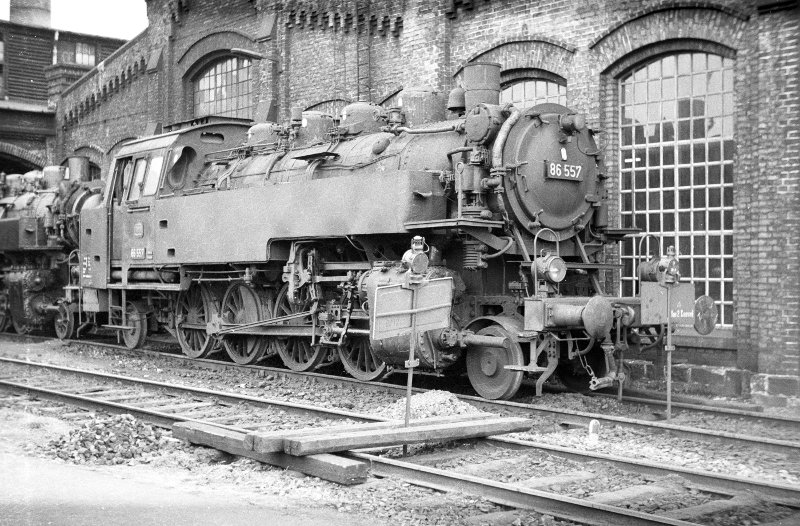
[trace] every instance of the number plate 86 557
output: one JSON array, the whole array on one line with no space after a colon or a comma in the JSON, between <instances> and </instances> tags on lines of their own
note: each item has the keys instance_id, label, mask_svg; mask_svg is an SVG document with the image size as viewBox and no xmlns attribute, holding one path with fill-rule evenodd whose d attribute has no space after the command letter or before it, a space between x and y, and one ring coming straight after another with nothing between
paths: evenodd
<instances>
[{"instance_id":1,"label":"number plate 86 557","mask_svg":"<svg viewBox=\"0 0 800 526\"><path fill-rule=\"evenodd\" d=\"M582 169L582 165L573 165L564 163L544 161L545 174L545 178L578 181L583 181Z\"/></svg>"}]
</instances>

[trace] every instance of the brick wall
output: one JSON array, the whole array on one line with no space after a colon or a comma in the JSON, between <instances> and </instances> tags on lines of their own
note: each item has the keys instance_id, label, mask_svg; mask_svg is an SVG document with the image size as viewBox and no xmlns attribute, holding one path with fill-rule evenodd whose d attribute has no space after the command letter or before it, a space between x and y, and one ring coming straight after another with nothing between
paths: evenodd
<instances>
[{"instance_id":1,"label":"brick wall","mask_svg":"<svg viewBox=\"0 0 800 526\"><path fill-rule=\"evenodd\" d=\"M747 84L742 93L746 100L747 110L740 112L739 127L747 131L744 139L753 141L750 148L740 148L740 167L742 201L736 206L741 215L740 225L747 226L737 233L736 245L742 248L736 252L745 255L736 271L741 278L735 300L743 312L737 327L740 341L746 341L748 366L757 360L758 371L800 375L800 330L798 316L800 312L800 191L800 115L800 18L797 9L791 17L784 12L760 15L751 34L754 47L750 69L745 72Z\"/></svg>"},{"instance_id":2,"label":"brick wall","mask_svg":"<svg viewBox=\"0 0 800 526\"><path fill-rule=\"evenodd\" d=\"M798 5L771 13L764 2L747 1L587 0L536 2L517 0L377 0L366 3L353 0L195 0L191 2L148 0L149 27L146 33L107 60L103 71L97 70L61 97L58 116L64 124L63 155L84 144L108 152L120 139L143 134L153 122L167 123L192 117L191 72L218 54L241 48L264 57L254 61L255 77L253 104L261 118L271 106L282 119L292 106L308 107L331 99L355 100L365 96L378 103L401 87L428 86L445 92L457 83L460 67L472 60L498 61L506 71L523 68L543 70L566 79L568 105L586 113L590 126L605 131L600 140L609 169L613 224L619 223L612 210L618 209L618 78L631 68L662 53L693 50L717 53L735 60L736 130L734 243L735 327L702 340L700 346L736 350L739 366L763 373L800 374L800 281L798 158ZM611 261L617 256L613 249L607 255Z\"/></svg>"}]
</instances>

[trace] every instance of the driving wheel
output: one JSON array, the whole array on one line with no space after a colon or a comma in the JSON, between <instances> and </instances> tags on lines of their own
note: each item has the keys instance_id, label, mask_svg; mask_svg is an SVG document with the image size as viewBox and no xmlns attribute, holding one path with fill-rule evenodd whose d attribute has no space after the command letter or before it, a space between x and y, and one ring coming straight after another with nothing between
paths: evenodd
<instances>
[{"instance_id":1,"label":"driving wheel","mask_svg":"<svg viewBox=\"0 0 800 526\"><path fill-rule=\"evenodd\" d=\"M339 358L346 371L355 378L362 381L373 381L381 378L389 371L386 363L376 357L373 352L370 343L369 338L365 336L355 336L348 339L343 346L338 349Z\"/></svg>"},{"instance_id":2,"label":"driving wheel","mask_svg":"<svg viewBox=\"0 0 800 526\"><path fill-rule=\"evenodd\" d=\"M238 324L245 324L263 320L263 311L261 299L257 290L251 285L243 283L234 283L229 286L222 301L221 312L223 323ZM256 335L242 335L230 334L223 337L223 344L228 355L235 363L244 365L255 363L263 357L268 347L268 338Z\"/></svg>"},{"instance_id":3,"label":"driving wheel","mask_svg":"<svg viewBox=\"0 0 800 526\"><path fill-rule=\"evenodd\" d=\"M208 293L202 285L192 284L189 289L180 293L177 300L175 309L176 329L176 334L183 353L191 358L202 358L208 355L214 347L216 340L206 332L206 325L216 310L216 306L210 298Z\"/></svg>"},{"instance_id":4,"label":"driving wheel","mask_svg":"<svg viewBox=\"0 0 800 526\"><path fill-rule=\"evenodd\" d=\"M277 338L277 350L285 366L295 371L302 372L312 370L321 364L327 354L327 350L318 345L312 347L310 338L304 336ZM289 301L288 284L282 287L276 299L274 317L280 317L302 312L309 310L311 306L310 298L297 302ZM310 325L309 320L306 316L286 321L286 325Z\"/></svg>"}]
</instances>

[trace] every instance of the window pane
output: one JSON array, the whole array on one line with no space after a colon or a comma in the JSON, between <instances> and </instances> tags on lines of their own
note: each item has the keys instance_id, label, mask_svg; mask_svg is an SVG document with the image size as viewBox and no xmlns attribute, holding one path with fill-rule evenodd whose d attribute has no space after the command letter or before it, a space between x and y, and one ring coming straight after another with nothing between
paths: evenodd
<instances>
[{"instance_id":1,"label":"window pane","mask_svg":"<svg viewBox=\"0 0 800 526\"><path fill-rule=\"evenodd\" d=\"M634 214L633 223L662 238L666 247L669 239L678 238L683 278L694 283L697 291L711 291L717 303L723 323L730 325L733 315L732 283L733 225L733 169L736 147L734 140L735 104L733 85L733 60L706 53L675 53L641 65L619 81L620 144L630 147L620 152L623 195L621 201L620 225ZM631 251L622 251L623 272L622 289L635 290L634 260Z\"/></svg>"},{"instance_id":2,"label":"window pane","mask_svg":"<svg viewBox=\"0 0 800 526\"><path fill-rule=\"evenodd\" d=\"M506 103L511 103L520 108L525 108L544 103L554 103L566 105L566 86L551 81L538 79L520 79L504 87L501 93L501 102Z\"/></svg>"},{"instance_id":3,"label":"window pane","mask_svg":"<svg viewBox=\"0 0 800 526\"><path fill-rule=\"evenodd\" d=\"M158 187L158 184L163 163L163 156L157 156L152 158L151 158L146 177L144 187L142 193L143 196L148 196L153 195Z\"/></svg>"},{"instance_id":4,"label":"window pane","mask_svg":"<svg viewBox=\"0 0 800 526\"><path fill-rule=\"evenodd\" d=\"M135 164L133 182L132 180L128 194L128 200L138 200L141 194L142 185L144 178L147 161L146 159L138 159Z\"/></svg>"},{"instance_id":5,"label":"window pane","mask_svg":"<svg viewBox=\"0 0 800 526\"><path fill-rule=\"evenodd\" d=\"M77 64L89 66L94 66L95 62L95 53L94 46L89 44L83 43L77 43L75 46L75 61Z\"/></svg>"},{"instance_id":6,"label":"window pane","mask_svg":"<svg viewBox=\"0 0 800 526\"><path fill-rule=\"evenodd\" d=\"M195 102L195 116L202 116L210 114L246 118L251 118L252 103L251 99L252 87L250 80L250 60L236 57L223 59L210 66L197 77L194 82Z\"/></svg>"}]
</instances>

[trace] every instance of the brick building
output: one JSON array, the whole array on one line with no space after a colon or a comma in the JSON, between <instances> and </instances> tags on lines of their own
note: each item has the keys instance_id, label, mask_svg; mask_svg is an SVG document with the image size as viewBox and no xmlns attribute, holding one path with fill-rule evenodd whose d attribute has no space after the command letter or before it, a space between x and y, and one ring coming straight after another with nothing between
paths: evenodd
<instances>
[{"instance_id":1,"label":"brick building","mask_svg":"<svg viewBox=\"0 0 800 526\"><path fill-rule=\"evenodd\" d=\"M458 84L462 65L475 60L501 63L504 101L526 106L543 101L560 102L585 113L592 128L603 130L602 145L613 181L613 222L663 235L680 250L683 275L691 275L698 292L718 299L722 326L705 338L678 338L683 357L696 364L728 367L727 373L711 368L691 370L700 383L717 374L731 391L798 396L800 375L800 136L798 129L800 110L800 11L797 0L646 1L350 0L147 0L149 28L57 96L58 160L74 152L87 154L104 169L115 149L126 140L158 131L164 125L213 113L259 121L285 118L292 106L335 112L349 101L364 100L393 105L400 90L425 86L445 93ZM621 248L625 270L613 287L629 288L633 264L630 245Z\"/></svg>"},{"instance_id":2,"label":"brick building","mask_svg":"<svg viewBox=\"0 0 800 526\"><path fill-rule=\"evenodd\" d=\"M16 0L11 2L10 21L0 20L0 173L23 173L54 162L56 132L55 106L48 105L48 97L53 95L85 74L123 44L123 40L50 29L50 0Z\"/></svg>"}]
</instances>

